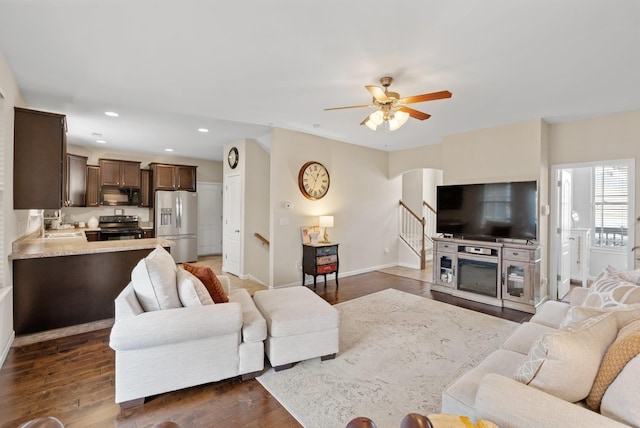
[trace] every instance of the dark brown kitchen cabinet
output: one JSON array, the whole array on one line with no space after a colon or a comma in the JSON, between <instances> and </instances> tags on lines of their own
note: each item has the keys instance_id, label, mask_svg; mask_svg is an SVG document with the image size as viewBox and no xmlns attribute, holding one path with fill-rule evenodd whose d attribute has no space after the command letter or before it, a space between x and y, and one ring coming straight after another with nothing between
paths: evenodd
<instances>
[{"instance_id":1,"label":"dark brown kitchen cabinet","mask_svg":"<svg viewBox=\"0 0 640 428\"><path fill-rule=\"evenodd\" d=\"M150 167L152 171L152 179L153 183L152 190L177 190L196 191L196 170L197 166L151 163Z\"/></svg>"},{"instance_id":2,"label":"dark brown kitchen cabinet","mask_svg":"<svg viewBox=\"0 0 640 428\"><path fill-rule=\"evenodd\" d=\"M153 200L151 197L151 171L147 169L142 169L140 172L141 176L140 181L140 196L139 207L153 207Z\"/></svg>"},{"instance_id":3,"label":"dark brown kitchen cabinet","mask_svg":"<svg viewBox=\"0 0 640 428\"><path fill-rule=\"evenodd\" d=\"M100 241L100 231L85 231L85 236L88 242Z\"/></svg>"},{"instance_id":4,"label":"dark brown kitchen cabinet","mask_svg":"<svg viewBox=\"0 0 640 428\"><path fill-rule=\"evenodd\" d=\"M140 162L108 159L99 159L101 182L101 186L109 186L125 188L140 188Z\"/></svg>"},{"instance_id":5,"label":"dark brown kitchen cabinet","mask_svg":"<svg viewBox=\"0 0 640 428\"><path fill-rule=\"evenodd\" d=\"M66 120L64 115L19 108L15 107L14 136L14 158L13 179L14 209L59 209L63 206L65 156L66 152Z\"/></svg>"},{"instance_id":6,"label":"dark brown kitchen cabinet","mask_svg":"<svg viewBox=\"0 0 640 428\"><path fill-rule=\"evenodd\" d=\"M153 229L143 229L143 238L154 238L155 236L155 234Z\"/></svg>"},{"instance_id":7,"label":"dark brown kitchen cabinet","mask_svg":"<svg viewBox=\"0 0 640 428\"><path fill-rule=\"evenodd\" d=\"M176 165L176 190L196 191L196 166L190 166Z\"/></svg>"},{"instance_id":8,"label":"dark brown kitchen cabinet","mask_svg":"<svg viewBox=\"0 0 640 428\"><path fill-rule=\"evenodd\" d=\"M65 180L65 192L64 207L81 207L86 205L86 186L87 158L88 157L71 154L67 154L66 157Z\"/></svg>"},{"instance_id":9,"label":"dark brown kitchen cabinet","mask_svg":"<svg viewBox=\"0 0 640 428\"><path fill-rule=\"evenodd\" d=\"M100 206L100 167L95 165L87 165L86 176L86 207L96 207Z\"/></svg>"}]
</instances>

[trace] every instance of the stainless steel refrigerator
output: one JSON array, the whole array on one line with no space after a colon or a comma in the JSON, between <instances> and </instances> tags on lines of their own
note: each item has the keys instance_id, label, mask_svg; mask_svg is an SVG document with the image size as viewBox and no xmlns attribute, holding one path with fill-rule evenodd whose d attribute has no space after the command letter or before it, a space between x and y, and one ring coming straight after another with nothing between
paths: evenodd
<instances>
[{"instance_id":1,"label":"stainless steel refrigerator","mask_svg":"<svg viewBox=\"0 0 640 428\"><path fill-rule=\"evenodd\" d=\"M157 238L165 238L173 241L177 244L171 247L171 253L176 263L197 261L197 232L198 222L197 218L198 208L198 196L196 192L180 191L156 191L155 198L155 234Z\"/></svg>"}]
</instances>

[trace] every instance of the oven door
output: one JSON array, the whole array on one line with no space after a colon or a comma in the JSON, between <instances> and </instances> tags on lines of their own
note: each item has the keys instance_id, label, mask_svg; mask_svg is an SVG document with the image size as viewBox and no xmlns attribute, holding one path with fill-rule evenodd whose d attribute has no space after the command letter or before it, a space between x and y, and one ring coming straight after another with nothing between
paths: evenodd
<instances>
[{"instance_id":1,"label":"oven door","mask_svg":"<svg viewBox=\"0 0 640 428\"><path fill-rule=\"evenodd\" d=\"M119 230L113 229L102 229L100 233L100 241L118 240L142 239L143 235L143 231L140 229Z\"/></svg>"}]
</instances>

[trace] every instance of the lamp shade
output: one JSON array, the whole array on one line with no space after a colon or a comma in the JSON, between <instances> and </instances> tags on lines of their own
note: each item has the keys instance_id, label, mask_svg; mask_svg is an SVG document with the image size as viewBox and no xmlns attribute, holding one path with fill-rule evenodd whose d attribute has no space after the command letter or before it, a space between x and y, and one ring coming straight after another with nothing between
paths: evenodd
<instances>
[{"instance_id":1,"label":"lamp shade","mask_svg":"<svg viewBox=\"0 0 640 428\"><path fill-rule=\"evenodd\" d=\"M319 216L319 227L334 227L334 217L332 216Z\"/></svg>"},{"instance_id":2,"label":"lamp shade","mask_svg":"<svg viewBox=\"0 0 640 428\"><path fill-rule=\"evenodd\" d=\"M408 119L410 115L408 113L401 111L396 111L393 118L389 120L389 128L392 132L393 131L399 128L404 124L405 124Z\"/></svg>"},{"instance_id":3,"label":"lamp shade","mask_svg":"<svg viewBox=\"0 0 640 428\"><path fill-rule=\"evenodd\" d=\"M384 115L383 111L379 110L377 110L370 115L369 118L370 121L377 126L383 123L384 121Z\"/></svg>"},{"instance_id":4,"label":"lamp shade","mask_svg":"<svg viewBox=\"0 0 640 428\"><path fill-rule=\"evenodd\" d=\"M377 125L375 124L370 120L370 119L366 121L365 124L367 127L374 131L377 129Z\"/></svg>"}]
</instances>

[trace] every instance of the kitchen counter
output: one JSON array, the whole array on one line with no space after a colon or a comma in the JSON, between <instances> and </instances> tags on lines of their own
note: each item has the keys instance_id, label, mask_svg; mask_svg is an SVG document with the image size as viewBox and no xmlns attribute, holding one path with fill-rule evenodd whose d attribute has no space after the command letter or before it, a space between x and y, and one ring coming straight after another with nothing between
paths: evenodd
<instances>
[{"instance_id":1,"label":"kitchen counter","mask_svg":"<svg viewBox=\"0 0 640 428\"><path fill-rule=\"evenodd\" d=\"M9 257L13 265L14 329L16 336L107 319L114 318L114 300L131 279L131 273L135 266L159 244L170 251L175 242L164 239L144 239L97 241L87 241L85 233L90 231L81 229L64 229L56 231L46 231L54 237L46 238L37 232L24 236L13 243L13 251ZM63 236L76 233L78 237L55 237L56 233Z\"/></svg>"},{"instance_id":2,"label":"kitchen counter","mask_svg":"<svg viewBox=\"0 0 640 428\"><path fill-rule=\"evenodd\" d=\"M58 231L48 229L47 234L81 232L83 236L66 238L44 238L38 230L15 241L12 245L12 252L9 256L10 260L41 258L80 255L125 251L151 249L155 248L158 244L164 247L170 247L176 244L172 241L160 238L135 239L127 240L99 241L88 242L83 232L97 229L62 229Z\"/></svg>"}]
</instances>

